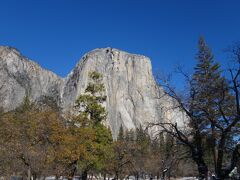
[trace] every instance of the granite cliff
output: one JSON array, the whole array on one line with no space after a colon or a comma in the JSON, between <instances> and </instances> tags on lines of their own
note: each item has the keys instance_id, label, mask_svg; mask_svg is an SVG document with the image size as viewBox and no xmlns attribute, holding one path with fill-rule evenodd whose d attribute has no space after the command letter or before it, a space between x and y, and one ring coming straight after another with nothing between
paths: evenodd
<instances>
[{"instance_id":1,"label":"granite cliff","mask_svg":"<svg viewBox=\"0 0 240 180\"><path fill-rule=\"evenodd\" d=\"M88 73L92 71L97 71L103 74L103 80L106 90L107 101L105 105L108 113L108 118L106 123L111 129L115 138L121 125L127 129L134 129L140 125L145 126L150 122L168 121L177 122L180 126L184 124L184 116L179 109L171 109L174 102L170 97L164 94L164 90L156 84L152 74L151 63L149 58L141 55L131 54L117 49L107 48L96 49L84 55L76 66L69 74L66 78L62 78L51 72L40 67L39 65L23 56L20 52L13 48L0 46L0 107L6 110L10 110L15 108L21 104L26 94L30 97L31 101L38 102L45 97L49 97L55 101L64 112L71 110L78 96L83 93L88 83Z\"/></svg>"}]
</instances>

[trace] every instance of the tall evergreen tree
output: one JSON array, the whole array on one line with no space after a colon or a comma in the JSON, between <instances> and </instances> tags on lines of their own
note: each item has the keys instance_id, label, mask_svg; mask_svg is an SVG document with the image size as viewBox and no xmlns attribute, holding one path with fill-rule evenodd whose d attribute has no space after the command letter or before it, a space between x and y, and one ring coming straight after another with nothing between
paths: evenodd
<instances>
[{"instance_id":1,"label":"tall evergreen tree","mask_svg":"<svg viewBox=\"0 0 240 180\"><path fill-rule=\"evenodd\" d=\"M210 139L211 144L207 147L211 147L212 155L214 162L214 168L216 173L218 177L221 177L222 165L223 163L224 149L226 149L227 138L223 137L225 136L224 128L228 125L229 121L227 120L231 113L232 102L232 98L229 93L227 81L223 77L221 74L222 72L219 64L215 62L214 57L210 49L205 42L204 38L200 37L198 45L199 49L196 59L197 59L197 63L193 77L192 84L192 93L194 96L194 100L192 103L192 107L193 114L196 118L199 129L201 134L201 138L200 143L203 143L203 139ZM231 138L229 138L229 133L228 138L231 142ZM204 152L206 157L207 152Z\"/></svg>"},{"instance_id":2,"label":"tall evergreen tree","mask_svg":"<svg viewBox=\"0 0 240 180\"><path fill-rule=\"evenodd\" d=\"M216 107L215 102L220 98L219 95L221 92L221 88L224 82L224 80L221 76L221 74L220 65L214 61L214 57L210 49L207 45L203 37L200 37L198 44L198 52L196 57L197 63L195 68L194 69L195 71L193 75L192 86L191 88L194 94L194 102L193 110L195 114L194 115L198 116L202 121L206 123L206 116L209 115L215 116L216 114Z\"/></svg>"},{"instance_id":3,"label":"tall evergreen tree","mask_svg":"<svg viewBox=\"0 0 240 180\"><path fill-rule=\"evenodd\" d=\"M200 37L198 44L198 52L196 57L197 63L196 67L194 69L195 71L193 77L192 88L194 95L193 110L192 108L194 114L197 118L198 122L197 121L200 131L205 131L211 126L211 139L212 145L211 145L214 162L215 167L216 165L216 134L215 125L208 120L216 120L217 113L216 109L217 109L215 102L220 98L219 94L221 89L220 87L223 83L223 79L221 75L220 65L214 61L214 57L210 49L207 45L203 37Z\"/></svg>"},{"instance_id":4,"label":"tall evergreen tree","mask_svg":"<svg viewBox=\"0 0 240 180\"><path fill-rule=\"evenodd\" d=\"M103 104L106 100L104 83L103 85L102 80L102 75L99 73L94 71L89 74L90 83L89 81L87 88L86 86L85 94L79 96L76 102L76 106L79 110L79 114L77 118L78 122L77 122L80 128L90 129L94 136L93 140L87 145L85 155L80 158L78 164L82 171L82 179L87 179L87 174L89 170L94 170L99 171L97 170L105 169L106 161L105 161L108 157L111 150L112 139L111 132L103 124L106 119L107 113Z\"/></svg>"},{"instance_id":5,"label":"tall evergreen tree","mask_svg":"<svg viewBox=\"0 0 240 180\"><path fill-rule=\"evenodd\" d=\"M203 37L200 37L198 44L198 51L196 59L197 61L196 67L194 69L195 71L193 77L192 85L195 92L196 99L198 102L200 106L208 106L213 105L214 101L214 99L219 98L219 94L222 86L224 82L224 80L221 75L221 71L219 63L215 62L214 57L210 49L207 45Z\"/></svg>"}]
</instances>

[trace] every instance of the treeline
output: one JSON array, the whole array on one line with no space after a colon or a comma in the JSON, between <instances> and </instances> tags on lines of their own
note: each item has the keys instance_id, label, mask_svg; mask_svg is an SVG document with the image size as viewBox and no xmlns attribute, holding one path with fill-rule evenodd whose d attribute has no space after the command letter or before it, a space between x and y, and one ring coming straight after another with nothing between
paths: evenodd
<instances>
[{"instance_id":1,"label":"treeline","mask_svg":"<svg viewBox=\"0 0 240 180\"><path fill-rule=\"evenodd\" d=\"M0 175L8 179L12 176L22 177L24 179L37 179L52 176L58 178L62 176L71 180L75 176L80 176L83 180L91 176L100 176L105 179L111 177L117 179L122 179L133 175L136 179L141 178L152 178L169 177L172 175L182 175L184 170L183 166L177 168L184 154L182 152L181 147L177 145L173 137L161 134L153 139L148 134L141 126L135 131L125 131L121 125L117 139L113 141L110 129L104 126L107 114L102 104L107 99L104 95L105 88L101 82L103 76L95 71L89 74L91 80L86 89L85 94L81 95L76 102L74 110L78 111L78 115L66 115L63 117L57 106L46 98L40 105L31 103L27 95L21 106L13 111L0 113ZM185 171L185 174L191 174L191 168Z\"/></svg>"},{"instance_id":2,"label":"treeline","mask_svg":"<svg viewBox=\"0 0 240 180\"><path fill-rule=\"evenodd\" d=\"M131 176L136 179L168 179L171 177L175 177L192 176L196 175L196 168L193 162L189 159L189 155L185 147L180 144L170 135L161 133L155 136L155 138L150 137L148 133L141 126L135 130L137 131L124 131L121 126L117 140L114 143L114 149L115 155L114 166L114 173L116 178L119 179L127 178Z\"/></svg>"},{"instance_id":3,"label":"treeline","mask_svg":"<svg viewBox=\"0 0 240 180\"><path fill-rule=\"evenodd\" d=\"M53 110L47 111L40 111L32 105L28 104L28 100L21 108L16 111L2 114L0 126L1 143L0 158L1 163L0 168L0 175L8 179L12 176L22 177L29 180L31 176L34 179L51 176L61 177L62 176L71 179L75 176L79 176L83 179L87 179L87 176L97 176L101 175L102 178L113 177L111 178L121 179L133 176L137 179L155 178L160 179L160 177L173 177L185 175L192 176L197 173L192 162L185 159L187 155L186 149L180 145L170 136L162 134L152 140L146 131L140 127L135 131L124 131L121 126L117 140L113 141L110 130L98 123L94 125L88 121L81 120L77 117L69 122L62 118L59 112Z\"/></svg>"}]
</instances>

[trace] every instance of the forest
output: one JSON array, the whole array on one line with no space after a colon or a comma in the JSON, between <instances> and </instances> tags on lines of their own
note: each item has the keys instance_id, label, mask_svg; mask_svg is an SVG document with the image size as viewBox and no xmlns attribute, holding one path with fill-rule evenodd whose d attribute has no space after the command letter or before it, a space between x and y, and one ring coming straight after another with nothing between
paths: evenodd
<instances>
[{"instance_id":1,"label":"forest","mask_svg":"<svg viewBox=\"0 0 240 180\"><path fill-rule=\"evenodd\" d=\"M73 109L76 113L62 113L60 108L47 96L42 104L32 103L27 93L21 106L14 110L7 112L0 110L0 175L5 179L12 177L17 177L28 180L44 179L52 175L57 179L62 178L71 179L78 177L83 180L90 179L167 179L181 177L198 177L198 179L206 179L210 178L217 179L239 178L240 160L240 59L240 43L235 43L227 48L226 52L229 56L228 66L222 66L214 57L213 53L206 43L203 37L199 37L198 50L196 54L196 64L193 68L193 73L186 73L181 67L176 70L185 78L185 88L183 92L178 90L171 83L168 78L158 77L157 81L164 89L167 95L174 99L174 108L178 108L187 116L188 122L185 129L170 121L150 123L146 126L140 126L135 130L128 130L124 127L120 126L118 137L113 139L111 131L106 124L107 111L104 105L106 99L104 86L102 82L102 75L94 71L89 74L90 81L84 93L79 96ZM149 128L158 127L158 131L153 136L149 134Z\"/></svg>"}]
</instances>

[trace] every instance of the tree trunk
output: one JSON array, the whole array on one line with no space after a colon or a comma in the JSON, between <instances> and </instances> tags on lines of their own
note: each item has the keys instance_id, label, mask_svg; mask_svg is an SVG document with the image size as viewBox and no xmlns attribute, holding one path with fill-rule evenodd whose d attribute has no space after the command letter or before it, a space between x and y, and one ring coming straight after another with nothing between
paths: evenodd
<instances>
[{"instance_id":1,"label":"tree trunk","mask_svg":"<svg viewBox=\"0 0 240 180\"><path fill-rule=\"evenodd\" d=\"M211 127L212 131L212 148L211 146L212 150L213 157L214 163L214 167L216 170L217 166L217 161L218 155L216 143L216 136L215 127L212 123Z\"/></svg>"},{"instance_id":2,"label":"tree trunk","mask_svg":"<svg viewBox=\"0 0 240 180\"><path fill-rule=\"evenodd\" d=\"M31 172L30 167L27 171L27 180L31 180Z\"/></svg>"},{"instance_id":3,"label":"tree trunk","mask_svg":"<svg viewBox=\"0 0 240 180\"><path fill-rule=\"evenodd\" d=\"M217 179L222 179L225 177L223 177L224 175L222 167L223 161L224 150L225 144L226 135L224 132L221 137L220 144L219 142L218 149L218 154L216 168L215 170Z\"/></svg>"},{"instance_id":4,"label":"tree trunk","mask_svg":"<svg viewBox=\"0 0 240 180\"><path fill-rule=\"evenodd\" d=\"M206 164L204 162L200 161L197 163L199 175L199 180L207 179L208 175L208 168Z\"/></svg>"},{"instance_id":5,"label":"tree trunk","mask_svg":"<svg viewBox=\"0 0 240 180\"><path fill-rule=\"evenodd\" d=\"M231 161L231 165L230 168L226 169L225 171L221 173L221 178L228 178L229 173L237 166L237 162L239 161L240 157L240 151L239 153L240 144L237 144L234 149L232 153Z\"/></svg>"},{"instance_id":6,"label":"tree trunk","mask_svg":"<svg viewBox=\"0 0 240 180\"><path fill-rule=\"evenodd\" d=\"M208 179L208 167L205 162L203 158L203 153L202 142L202 138L201 134L197 128L197 131L195 137L195 142L196 144L192 146L191 147L192 154L192 158L195 162L197 164L199 176L199 180Z\"/></svg>"},{"instance_id":7,"label":"tree trunk","mask_svg":"<svg viewBox=\"0 0 240 180\"><path fill-rule=\"evenodd\" d=\"M87 180L87 176L88 174L86 169L82 174L82 180Z\"/></svg>"},{"instance_id":8,"label":"tree trunk","mask_svg":"<svg viewBox=\"0 0 240 180\"><path fill-rule=\"evenodd\" d=\"M6 178L6 180L10 180L11 179L11 175L7 175Z\"/></svg>"},{"instance_id":9,"label":"tree trunk","mask_svg":"<svg viewBox=\"0 0 240 180\"><path fill-rule=\"evenodd\" d=\"M136 179L136 180L140 179L139 178L138 172L135 177Z\"/></svg>"},{"instance_id":10,"label":"tree trunk","mask_svg":"<svg viewBox=\"0 0 240 180\"><path fill-rule=\"evenodd\" d=\"M38 179L37 178L37 175L35 173L32 175L33 179L34 180Z\"/></svg>"},{"instance_id":11,"label":"tree trunk","mask_svg":"<svg viewBox=\"0 0 240 180\"><path fill-rule=\"evenodd\" d=\"M238 161L240 158L240 151L239 153L240 144L237 144L233 151L232 155L231 164L231 170L236 166Z\"/></svg>"},{"instance_id":12,"label":"tree trunk","mask_svg":"<svg viewBox=\"0 0 240 180\"><path fill-rule=\"evenodd\" d=\"M192 157L196 164L197 164L199 176L199 180L207 179L208 175L208 168L203 159L203 156L201 150L199 150L193 149L192 152Z\"/></svg>"}]
</instances>

